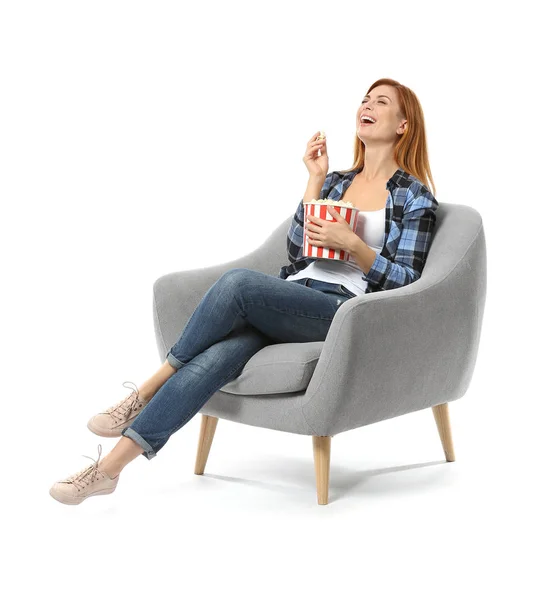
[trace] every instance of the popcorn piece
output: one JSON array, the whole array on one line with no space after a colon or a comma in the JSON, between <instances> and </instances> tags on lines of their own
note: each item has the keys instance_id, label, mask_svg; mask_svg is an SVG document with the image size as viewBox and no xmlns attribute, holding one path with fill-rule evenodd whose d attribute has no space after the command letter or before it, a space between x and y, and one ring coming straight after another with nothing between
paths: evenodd
<instances>
[{"instance_id":1,"label":"popcorn piece","mask_svg":"<svg viewBox=\"0 0 555 600\"><path fill-rule=\"evenodd\" d=\"M343 200L338 201L327 198L325 199L313 199L308 202L303 203L306 204L321 204L347 207L351 208L355 208L351 202L347 201L341 201Z\"/></svg>"},{"instance_id":2,"label":"popcorn piece","mask_svg":"<svg viewBox=\"0 0 555 600\"><path fill-rule=\"evenodd\" d=\"M320 135L318 136L317 140L321 140L325 138L325 133L322 129L320 132Z\"/></svg>"}]
</instances>

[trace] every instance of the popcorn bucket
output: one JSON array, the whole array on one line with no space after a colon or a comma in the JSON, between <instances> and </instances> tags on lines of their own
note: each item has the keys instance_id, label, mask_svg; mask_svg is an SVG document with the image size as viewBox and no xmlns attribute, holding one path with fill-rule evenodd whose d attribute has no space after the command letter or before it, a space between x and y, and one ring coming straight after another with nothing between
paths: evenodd
<instances>
[{"instance_id":1,"label":"popcorn bucket","mask_svg":"<svg viewBox=\"0 0 555 600\"><path fill-rule=\"evenodd\" d=\"M307 222L307 216L314 216L324 220L336 222L336 219L328 212L327 205L332 206L347 222L353 231L356 231L359 209L355 207L350 203L327 199L323 200L313 200L304 204L304 238L303 256L308 257L322 258L345 261L349 261L350 255L346 250L340 249L333 249L320 246L315 246L309 243L307 233L312 233L306 228Z\"/></svg>"}]
</instances>

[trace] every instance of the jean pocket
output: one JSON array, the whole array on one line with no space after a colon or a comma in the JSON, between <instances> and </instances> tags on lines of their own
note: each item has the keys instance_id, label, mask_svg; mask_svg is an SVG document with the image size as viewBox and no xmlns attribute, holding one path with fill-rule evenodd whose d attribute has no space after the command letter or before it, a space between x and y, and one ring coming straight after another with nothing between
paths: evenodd
<instances>
[{"instance_id":1,"label":"jean pocket","mask_svg":"<svg viewBox=\"0 0 555 600\"><path fill-rule=\"evenodd\" d=\"M307 282L310 279L308 278L302 278L298 279L290 280L291 282L300 284L301 285L306 286Z\"/></svg>"},{"instance_id":2,"label":"jean pocket","mask_svg":"<svg viewBox=\"0 0 555 600\"><path fill-rule=\"evenodd\" d=\"M350 298L354 298L356 295L345 287L344 285L340 284L339 283L339 288L340 292L338 292L348 296Z\"/></svg>"}]
</instances>

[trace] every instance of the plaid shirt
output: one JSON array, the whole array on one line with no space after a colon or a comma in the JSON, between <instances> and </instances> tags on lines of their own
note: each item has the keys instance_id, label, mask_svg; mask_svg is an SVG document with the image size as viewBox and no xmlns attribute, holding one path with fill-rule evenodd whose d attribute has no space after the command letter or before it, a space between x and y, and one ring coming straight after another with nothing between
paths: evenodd
<instances>
[{"instance_id":1,"label":"plaid shirt","mask_svg":"<svg viewBox=\"0 0 555 600\"><path fill-rule=\"evenodd\" d=\"M361 278L367 282L366 293L386 290L401 287L414 282L421 276L429 250L436 219L435 212L439 205L427 187L416 178L399 168L386 183L389 193L386 204L385 231L385 244L367 273L361 272ZM304 210L302 198L291 223L287 238L287 253L291 264L281 267L279 278L285 279L289 275L298 273L314 261L323 259L302 256L303 244ZM343 174L335 171L327 174L320 195L320 199L328 198L337 201L341 199L357 173L361 171L362 167Z\"/></svg>"}]
</instances>

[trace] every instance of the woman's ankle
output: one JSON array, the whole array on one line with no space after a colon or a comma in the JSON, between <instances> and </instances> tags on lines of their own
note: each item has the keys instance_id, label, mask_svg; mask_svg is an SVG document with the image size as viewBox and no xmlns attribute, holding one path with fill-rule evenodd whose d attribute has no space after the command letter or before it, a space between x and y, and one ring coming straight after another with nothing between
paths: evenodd
<instances>
[{"instance_id":1,"label":"woman's ankle","mask_svg":"<svg viewBox=\"0 0 555 600\"><path fill-rule=\"evenodd\" d=\"M147 402L150 401L156 392L149 389L148 388L143 390L143 388L139 388L139 397Z\"/></svg>"},{"instance_id":2,"label":"woman's ankle","mask_svg":"<svg viewBox=\"0 0 555 600\"><path fill-rule=\"evenodd\" d=\"M156 373L139 387L139 396L146 401L150 401L155 394L170 377L178 371L167 362L167 359Z\"/></svg>"},{"instance_id":3,"label":"woman's ankle","mask_svg":"<svg viewBox=\"0 0 555 600\"><path fill-rule=\"evenodd\" d=\"M105 472L109 477L113 479L120 474L120 473L122 469L119 469L114 466L104 462L102 459L99 464L99 470Z\"/></svg>"}]
</instances>

